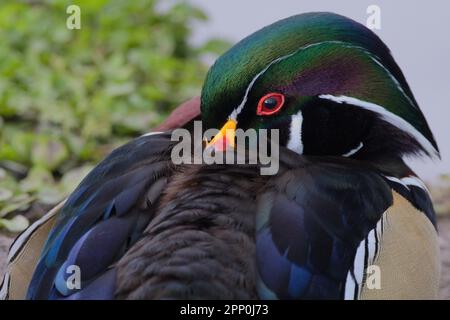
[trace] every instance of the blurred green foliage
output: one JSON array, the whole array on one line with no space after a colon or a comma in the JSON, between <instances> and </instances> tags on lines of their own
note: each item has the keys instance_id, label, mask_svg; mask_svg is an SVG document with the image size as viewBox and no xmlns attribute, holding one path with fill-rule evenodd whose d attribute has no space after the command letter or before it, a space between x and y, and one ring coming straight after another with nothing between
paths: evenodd
<instances>
[{"instance_id":1,"label":"blurred green foliage","mask_svg":"<svg viewBox=\"0 0 450 320\"><path fill-rule=\"evenodd\" d=\"M169 1L145 0L88 0L82 1L32 0L26 1L0 1L0 114L0 225L14 231L22 230L27 224L21 213L53 205L65 197L91 168L114 147L148 130L167 116L168 112L184 100L198 94L207 68L201 59L204 55L220 53L228 44L220 39L212 39L199 47L194 47L188 42L193 23L206 20L205 14L200 10L184 2L172 2L170 7L160 8ZM81 12L81 30L69 30L66 26L66 7L71 4L79 5Z\"/></svg>"}]
</instances>

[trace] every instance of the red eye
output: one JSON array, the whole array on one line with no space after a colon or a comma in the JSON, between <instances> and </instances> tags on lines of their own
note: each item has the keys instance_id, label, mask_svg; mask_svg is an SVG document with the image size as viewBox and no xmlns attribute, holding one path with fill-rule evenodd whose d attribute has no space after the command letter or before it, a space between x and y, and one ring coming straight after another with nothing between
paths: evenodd
<instances>
[{"instance_id":1,"label":"red eye","mask_svg":"<svg viewBox=\"0 0 450 320\"><path fill-rule=\"evenodd\" d=\"M258 104L257 109L257 115L270 115L274 114L279 111L282 107L284 103L285 99L284 95L279 93L269 93L261 98Z\"/></svg>"}]
</instances>

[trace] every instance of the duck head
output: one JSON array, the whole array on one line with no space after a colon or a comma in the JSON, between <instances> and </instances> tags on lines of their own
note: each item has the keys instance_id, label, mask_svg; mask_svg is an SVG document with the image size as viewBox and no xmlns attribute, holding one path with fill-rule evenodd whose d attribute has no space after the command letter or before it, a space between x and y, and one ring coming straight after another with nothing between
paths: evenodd
<instances>
[{"instance_id":1,"label":"duck head","mask_svg":"<svg viewBox=\"0 0 450 320\"><path fill-rule=\"evenodd\" d=\"M226 128L232 132L235 128L279 129L280 144L300 154L344 156L360 159L370 159L374 157L400 157L404 155L418 155L439 156L438 148L427 123L401 71L384 43L371 31L362 25L348 18L330 13L309 13L291 17L268 26L245 38L220 57L208 72L202 91L201 106L203 124L208 128L223 128L215 139L223 137ZM227 140L232 145L233 136Z\"/></svg>"}]
</instances>

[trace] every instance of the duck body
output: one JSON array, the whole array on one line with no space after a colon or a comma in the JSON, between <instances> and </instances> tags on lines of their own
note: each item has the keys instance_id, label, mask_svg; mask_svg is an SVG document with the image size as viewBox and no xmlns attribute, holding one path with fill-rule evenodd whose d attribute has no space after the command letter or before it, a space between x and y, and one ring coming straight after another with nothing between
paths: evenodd
<instances>
[{"instance_id":1,"label":"duck body","mask_svg":"<svg viewBox=\"0 0 450 320\"><path fill-rule=\"evenodd\" d=\"M385 272L386 276L394 272L404 273L413 256L419 259L407 279L419 279L413 288L400 292L390 298L401 298L420 293L420 298L435 297L439 272L437 240L434 222L434 213L429 196L424 189L414 185L404 186L400 176L396 182L375 167L349 159L304 157L283 148L279 174L275 177L259 175L257 165L234 165L182 166L173 171L169 170L171 160L159 154L152 165L147 162L140 170L150 167L164 169L157 173L147 174L145 186L137 190L138 198L126 212L115 211L107 215L103 214L115 203L118 208L128 206L120 202L122 189L119 184L114 194L104 182L99 186L92 177L88 176L80 186L80 191L98 187L97 199L104 199L103 207L94 207L98 213L88 237L81 238L64 236L69 253L59 252L64 257L70 256L71 263L80 266L85 286L82 290L60 292L55 284L61 274L66 281L69 275L57 271L67 267L67 259L55 262L57 272L39 279L35 299L196 299L326 299L359 298L370 293L384 297L383 290L364 290L363 267L384 260L384 238L390 227L389 221L408 205L407 224L419 229L409 241L402 242L402 232L388 239L390 244L408 248L414 254L403 259L394 259L395 265ZM139 138L148 142L133 146L131 156L140 151L150 153L170 149L173 144L168 133ZM99 201L86 204L87 198L79 196L71 206L83 209L83 213ZM114 182L118 171L104 172L100 164L90 175L108 177ZM382 275L381 280L386 291L394 291ZM363 264L356 264L357 252ZM133 169L120 170L122 176ZM147 147L160 143L162 148ZM44 273L53 270L45 266ZM44 294L41 288L51 288ZM420 261L425 254L429 259ZM62 210L70 203L70 197Z\"/></svg>"},{"instance_id":2,"label":"duck body","mask_svg":"<svg viewBox=\"0 0 450 320\"><path fill-rule=\"evenodd\" d=\"M255 237L255 219L256 205L254 193L258 170L252 166L231 166L212 165L184 167L169 184L161 201L161 209L146 229L142 238L118 263L117 297L131 299L254 299L258 297L256 290ZM137 275L135 283L130 281L130 273ZM148 285L142 285L143 280Z\"/></svg>"},{"instance_id":3,"label":"duck body","mask_svg":"<svg viewBox=\"0 0 450 320\"><path fill-rule=\"evenodd\" d=\"M347 18L329 13L312 13L292 17L269 26L246 38L218 59L207 75L201 97L201 119L206 128L279 129L279 171L273 176L260 175L260 165L215 164L173 165L171 152L176 143L171 140L171 130L183 126L189 130L199 114L191 111L181 124L164 127L165 131L142 136L115 150L92 171L62 205L56 208L18 237L9 254L9 267L0 292L3 298L18 299L270 299L437 299L439 272L439 253L434 211L427 189L402 160L403 155L438 155L437 145L403 75L384 44L371 31ZM67 287L72 275L67 269L76 265L81 272L81 287ZM208 147L234 142L234 137L221 130Z\"/></svg>"}]
</instances>

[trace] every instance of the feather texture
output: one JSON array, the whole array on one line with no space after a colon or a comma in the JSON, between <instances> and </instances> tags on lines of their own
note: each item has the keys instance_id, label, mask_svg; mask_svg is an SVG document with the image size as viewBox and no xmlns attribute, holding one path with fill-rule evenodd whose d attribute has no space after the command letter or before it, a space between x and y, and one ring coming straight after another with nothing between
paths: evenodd
<instances>
[{"instance_id":1,"label":"feather texture","mask_svg":"<svg viewBox=\"0 0 450 320\"><path fill-rule=\"evenodd\" d=\"M77 194L79 201L69 202L78 209L74 215L58 221L54 230L60 230L57 236L50 236L33 279L29 294L34 293L33 298L68 299L296 299L339 299L347 296L346 289L361 292L365 271L359 269L358 256L361 248L375 252L380 247L366 241L373 238L383 215L393 204L392 190L396 190L422 212L424 218L432 220L434 216L428 195L416 186L406 187L387 178L376 166L345 158L300 156L285 148L280 148L280 173L275 176L259 176L259 165L202 165L180 166L175 170L161 166L161 161L145 164L148 168L135 167L127 173L117 171L111 180L127 176L130 180L123 183L128 187L101 197L103 190L113 190L107 180L98 184L100 191L91 196ZM81 268L81 290L67 288L68 275L65 271L70 264ZM91 220L82 218L84 214L97 216L95 222L90 226L76 225ZM136 178L137 172L147 173L151 181L141 186L142 178ZM348 285L348 277L358 285L357 290ZM80 186L81 193L90 188L84 181ZM90 202L92 197L102 199L104 204ZM146 145L141 143L134 151L139 153ZM377 233L377 241L382 242L382 232ZM154 168L167 168L164 174ZM73 230L88 230L77 233ZM136 196L130 189L140 194Z\"/></svg>"},{"instance_id":2,"label":"feather texture","mask_svg":"<svg viewBox=\"0 0 450 320\"><path fill-rule=\"evenodd\" d=\"M81 264L83 284L86 285L107 270L108 266L118 258L137 240L153 214L156 201L165 184L164 178L171 174L170 150L172 144L169 133L140 137L115 150L88 175L71 195L62 209L45 245L28 290L28 298L35 299L57 298L69 295L73 292L63 289L67 274L64 269L70 264ZM155 188L151 188L155 182Z\"/></svg>"},{"instance_id":3,"label":"feather texture","mask_svg":"<svg viewBox=\"0 0 450 320\"><path fill-rule=\"evenodd\" d=\"M148 226L141 240L135 244L117 264L117 297L124 299L253 299L257 297L255 287L255 271L254 250L255 246L254 233L254 215L255 209L254 194L257 183L257 169L251 166L241 166L214 165L186 167L174 177L167 187L158 212Z\"/></svg>"},{"instance_id":4,"label":"feather texture","mask_svg":"<svg viewBox=\"0 0 450 320\"><path fill-rule=\"evenodd\" d=\"M306 298L311 299L335 299L343 297L343 289L348 272L352 267L358 245L376 225L382 214L392 203L392 194L389 186L380 175L367 169L350 166L351 162L336 159L334 163L305 158L300 166L295 165L277 176L270 183L270 194L263 194L262 197L269 197L274 201L265 202L258 209L259 228L257 232L257 262L260 279L264 284L264 294L271 295L284 299Z\"/></svg>"}]
</instances>

